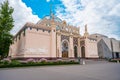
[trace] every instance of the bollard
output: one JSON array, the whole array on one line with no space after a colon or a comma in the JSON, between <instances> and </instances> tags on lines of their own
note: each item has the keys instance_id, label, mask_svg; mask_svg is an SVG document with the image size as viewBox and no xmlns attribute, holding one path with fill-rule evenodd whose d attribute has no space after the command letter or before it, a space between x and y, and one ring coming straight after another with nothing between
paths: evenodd
<instances>
[{"instance_id":1,"label":"bollard","mask_svg":"<svg viewBox=\"0 0 120 80\"><path fill-rule=\"evenodd\" d=\"M85 65L85 60L83 60L83 65Z\"/></svg>"},{"instance_id":2,"label":"bollard","mask_svg":"<svg viewBox=\"0 0 120 80\"><path fill-rule=\"evenodd\" d=\"M119 63L119 60L117 60L117 63Z\"/></svg>"},{"instance_id":3,"label":"bollard","mask_svg":"<svg viewBox=\"0 0 120 80\"><path fill-rule=\"evenodd\" d=\"M80 62L81 65L85 65L85 60L81 59Z\"/></svg>"}]
</instances>

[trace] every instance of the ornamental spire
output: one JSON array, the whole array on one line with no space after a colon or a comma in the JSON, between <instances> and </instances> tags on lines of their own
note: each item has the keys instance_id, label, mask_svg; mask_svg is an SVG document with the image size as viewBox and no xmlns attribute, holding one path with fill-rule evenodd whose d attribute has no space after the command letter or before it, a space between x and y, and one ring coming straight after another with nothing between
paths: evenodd
<instances>
[{"instance_id":1,"label":"ornamental spire","mask_svg":"<svg viewBox=\"0 0 120 80\"><path fill-rule=\"evenodd\" d=\"M50 19L54 19L54 16L52 8L53 4L52 3L53 0L52 0L50 4Z\"/></svg>"},{"instance_id":2,"label":"ornamental spire","mask_svg":"<svg viewBox=\"0 0 120 80\"><path fill-rule=\"evenodd\" d=\"M84 35L86 38L89 34L87 30L87 23L85 26L85 31Z\"/></svg>"},{"instance_id":3,"label":"ornamental spire","mask_svg":"<svg viewBox=\"0 0 120 80\"><path fill-rule=\"evenodd\" d=\"M87 23L85 26L85 32L87 33L88 32L87 29Z\"/></svg>"},{"instance_id":4,"label":"ornamental spire","mask_svg":"<svg viewBox=\"0 0 120 80\"><path fill-rule=\"evenodd\" d=\"M52 2L50 5L50 17L52 14Z\"/></svg>"}]
</instances>

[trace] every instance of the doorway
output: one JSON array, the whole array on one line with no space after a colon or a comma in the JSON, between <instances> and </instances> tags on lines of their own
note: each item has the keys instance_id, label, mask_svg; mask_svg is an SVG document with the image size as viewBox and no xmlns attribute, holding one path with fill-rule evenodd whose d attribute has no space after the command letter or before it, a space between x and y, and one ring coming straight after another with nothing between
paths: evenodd
<instances>
[{"instance_id":1,"label":"doorway","mask_svg":"<svg viewBox=\"0 0 120 80\"><path fill-rule=\"evenodd\" d=\"M83 45L81 48L81 57L84 58L85 58L85 47Z\"/></svg>"},{"instance_id":2,"label":"doorway","mask_svg":"<svg viewBox=\"0 0 120 80\"><path fill-rule=\"evenodd\" d=\"M68 42L67 41L63 41L62 46L62 57L64 58L68 58Z\"/></svg>"},{"instance_id":3,"label":"doorway","mask_svg":"<svg viewBox=\"0 0 120 80\"><path fill-rule=\"evenodd\" d=\"M77 58L78 57L77 54L77 46L74 46L74 57Z\"/></svg>"},{"instance_id":4,"label":"doorway","mask_svg":"<svg viewBox=\"0 0 120 80\"><path fill-rule=\"evenodd\" d=\"M116 53L116 58L119 58L119 53Z\"/></svg>"}]
</instances>

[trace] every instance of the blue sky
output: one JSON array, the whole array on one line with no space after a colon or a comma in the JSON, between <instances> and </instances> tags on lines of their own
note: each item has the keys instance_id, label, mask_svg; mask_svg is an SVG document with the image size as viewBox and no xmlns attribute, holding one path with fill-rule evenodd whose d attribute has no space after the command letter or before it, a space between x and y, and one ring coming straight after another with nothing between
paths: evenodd
<instances>
[{"instance_id":1,"label":"blue sky","mask_svg":"<svg viewBox=\"0 0 120 80\"><path fill-rule=\"evenodd\" d=\"M10 4L14 9L13 17L15 21L14 26L15 24L15 26L11 32L13 34L17 33L23 26L26 22L31 22L36 23L44 17L44 16L49 15L50 11L50 5L52 2L52 9L55 15L63 20L66 20L67 23L77 27L80 27L80 34L83 35L84 31L84 25L87 24L88 26L88 30L90 34L97 33L105 35L109 37L112 37L120 40L120 0L84 0L8 0ZM1 3L6 0L0 0L0 4Z\"/></svg>"},{"instance_id":2,"label":"blue sky","mask_svg":"<svg viewBox=\"0 0 120 80\"><path fill-rule=\"evenodd\" d=\"M31 7L32 9L32 13L39 16L39 18L43 18L44 16L49 15L50 11L50 7L52 4L52 10L55 14L55 9L57 6L58 5L62 5L61 1L59 0L52 1L40 0L22 0L26 5L27 7Z\"/></svg>"}]
</instances>

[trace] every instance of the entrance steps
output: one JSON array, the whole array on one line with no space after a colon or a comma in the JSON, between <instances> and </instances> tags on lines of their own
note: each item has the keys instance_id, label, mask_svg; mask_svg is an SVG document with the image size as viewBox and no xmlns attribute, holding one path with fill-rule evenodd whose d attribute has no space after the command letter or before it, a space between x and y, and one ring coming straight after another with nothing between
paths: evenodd
<instances>
[{"instance_id":1,"label":"entrance steps","mask_svg":"<svg viewBox=\"0 0 120 80\"><path fill-rule=\"evenodd\" d=\"M84 59L86 64L97 64L104 63L108 63L108 61L104 59Z\"/></svg>"}]
</instances>

